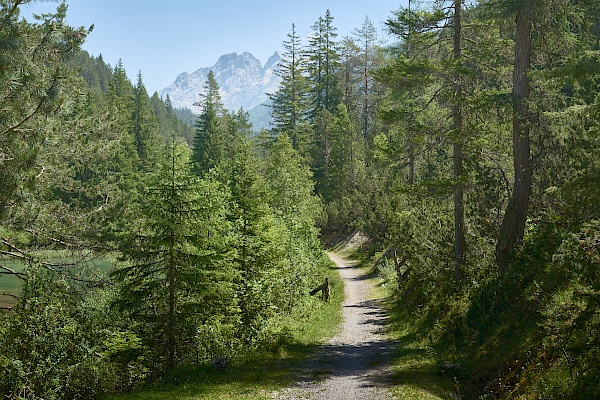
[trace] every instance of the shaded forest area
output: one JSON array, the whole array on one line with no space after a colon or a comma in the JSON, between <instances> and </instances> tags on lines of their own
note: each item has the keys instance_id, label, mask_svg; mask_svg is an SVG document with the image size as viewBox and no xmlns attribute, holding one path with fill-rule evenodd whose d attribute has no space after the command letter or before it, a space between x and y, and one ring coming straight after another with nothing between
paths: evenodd
<instances>
[{"instance_id":1,"label":"shaded forest area","mask_svg":"<svg viewBox=\"0 0 600 400\"><path fill-rule=\"evenodd\" d=\"M146 92L141 73L132 85L121 62L113 68L80 50L91 29L66 26L66 4L32 22L19 18L19 10L27 1L1 1L0 19L0 277L17 276L23 282L19 294L1 304L8 311L0 316L0 393L10 398L92 398L108 392L124 392L161 379L177 368L223 359L235 360L286 342L289 318L315 300L304 295L322 281L328 265L320 241L359 231L371 239L364 255L394 287L395 316L413 325L415 338L425 340L439 365L450 365L462 398L594 399L600 397L600 117L600 8L595 0L502 0L421 2L391 13L385 28L398 40L384 47L369 17L350 37L338 38L332 13L319 17L306 44L291 26L280 67L281 87L272 96L272 127L255 134L244 111L224 110L213 75L209 74L197 118ZM98 259L113 265L107 275L92 266Z\"/></svg>"}]
</instances>

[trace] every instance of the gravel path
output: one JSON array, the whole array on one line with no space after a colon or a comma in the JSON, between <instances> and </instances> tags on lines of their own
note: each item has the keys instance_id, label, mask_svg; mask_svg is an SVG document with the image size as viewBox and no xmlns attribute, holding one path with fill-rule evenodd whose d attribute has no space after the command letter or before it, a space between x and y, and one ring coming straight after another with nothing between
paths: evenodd
<instances>
[{"instance_id":1,"label":"gravel path","mask_svg":"<svg viewBox=\"0 0 600 400\"><path fill-rule=\"evenodd\" d=\"M320 400L333 400L364 399L375 400L394 399L386 388L385 368L392 349L392 344L382 335L386 316L376 300L369 300L370 285L363 273L350 262L333 254L328 255L336 263L345 286L345 301L343 305L344 322L342 332L333 338L317 352L315 357L307 362L298 373L297 383L292 387L274 394L274 399L283 400L307 399Z\"/></svg>"}]
</instances>

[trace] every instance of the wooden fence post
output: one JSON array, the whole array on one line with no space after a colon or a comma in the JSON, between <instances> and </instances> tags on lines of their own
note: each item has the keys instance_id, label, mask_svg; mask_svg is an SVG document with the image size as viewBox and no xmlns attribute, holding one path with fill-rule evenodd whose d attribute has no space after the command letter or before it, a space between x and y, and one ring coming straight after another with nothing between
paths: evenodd
<instances>
[{"instance_id":1,"label":"wooden fence post","mask_svg":"<svg viewBox=\"0 0 600 400\"><path fill-rule=\"evenodd\" d=\"M311 291L310 294L311 296L319 292L320 290L322 293L322 300L329 302L330 300L330 287L328 278L326 278L324 283Z\"/></svg>"}]
</instances>

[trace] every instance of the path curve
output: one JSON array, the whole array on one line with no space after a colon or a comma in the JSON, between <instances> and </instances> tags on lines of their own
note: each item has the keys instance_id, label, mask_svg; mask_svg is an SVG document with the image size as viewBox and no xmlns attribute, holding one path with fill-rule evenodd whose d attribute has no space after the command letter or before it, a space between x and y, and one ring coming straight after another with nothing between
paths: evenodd
<instances>
[{"instance_id":1,"label":"path curve","mask_svg":"<svg viewBox=\"0 0 600 400\"><path fill-rule=\"evenodd\" d=\"M333 338L317 352L315 356L304 365L299 373L298 381L294 386L274 394L274 399L283 400L307 399L318 400L351 400L356 399L385 400L394 398L386 387L385 368L390 356L393 346L383 333L386 316L376 300L369 299L372 285L363 272L351 261L346 260L334 254L327 254L335 263L344 282L345 298L343 305L344 320L341 333ZM327 377L319 381L314 379L320 372Z\"/></svg>"}]
</instances>

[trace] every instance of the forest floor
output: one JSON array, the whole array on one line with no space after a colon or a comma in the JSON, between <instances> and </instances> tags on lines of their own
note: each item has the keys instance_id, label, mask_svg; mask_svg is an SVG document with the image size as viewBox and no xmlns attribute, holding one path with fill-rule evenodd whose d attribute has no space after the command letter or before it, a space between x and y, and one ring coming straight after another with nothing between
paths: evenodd
<instances>
[{"instance_id":1,"label":"forest floor","mask_svg":"<svg viewBox=\"0 0 600 400\"><path fill-rule=\"evenodd\" d=\"M334 254L329 254L330 258L334 261L344 282L345 300L343 306L343 314L344 320L341 332L327 343L319 347L311 358L301 365L296 373L296 382L291 386L273 394L273 398L282 400L307 399L325 399L329 400L344 399L362 399L381 400L394 398L390 390L391 383L389 378L391 373L388 367L394 352L394 345L384 332L387 318L379 299L373 298L373 283L366 272L354 263Z\"/></svg>"}]
</instances>

